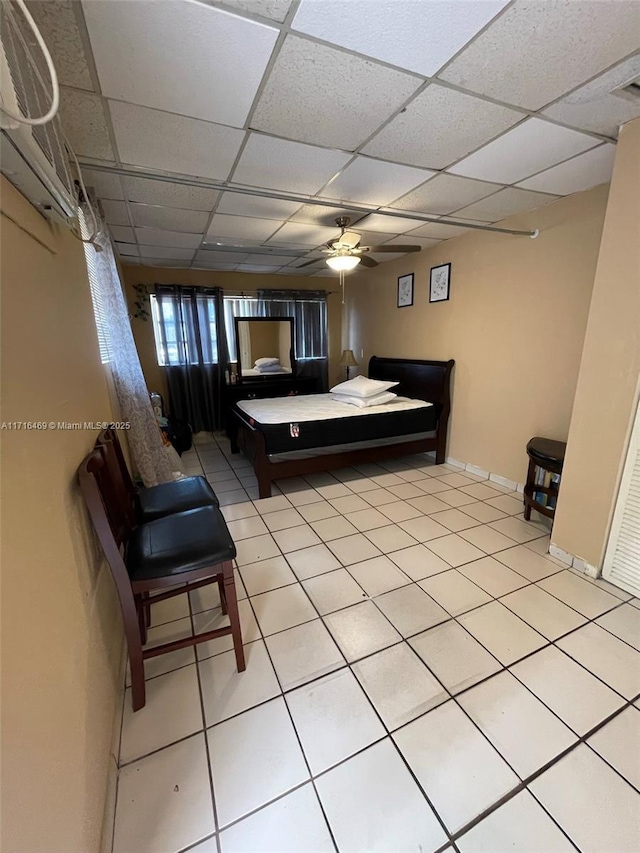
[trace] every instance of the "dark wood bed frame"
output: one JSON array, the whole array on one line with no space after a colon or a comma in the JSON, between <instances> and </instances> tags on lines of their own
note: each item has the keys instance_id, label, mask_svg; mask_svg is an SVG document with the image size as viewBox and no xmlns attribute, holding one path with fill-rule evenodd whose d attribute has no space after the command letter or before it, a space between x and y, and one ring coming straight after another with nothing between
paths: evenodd
<instances>
[{"instance_id":1,"label":"dark wood bed frame","mask_svg":"<svg viewBox=\"0 0 640 853\"><path fill-rule=\"evenodd\" d=\"M250 418L237 407L233 409L237 429L232 439L232 453L242 451L252 463L258 481L260 498L271 497L271 481L323 471L435 450L437 463L445 462L448 422L450 411L450 378L455 361L434 361L373 357L369 361L368 375L371 379L396 380L400 383L393 391L400 395L440 405L441 409L435 436L412 441L350 450L312 457L271 462L267 454L264 436L258 428L250 423Z\"/></svg>"}]
</instances>

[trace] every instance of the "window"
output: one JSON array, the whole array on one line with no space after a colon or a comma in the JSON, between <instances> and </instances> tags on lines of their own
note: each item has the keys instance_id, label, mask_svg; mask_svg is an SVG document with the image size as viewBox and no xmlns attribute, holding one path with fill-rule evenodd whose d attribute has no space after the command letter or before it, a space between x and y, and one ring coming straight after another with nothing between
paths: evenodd
<instances>
[{"instance_id":1,"label":"window","mask_svg":"<svg viewBox=\"0 0 640 853\"><path fill-rule=\"evenodd\" d=\"M234 317L293 317L295 321L295 356L297 361L327 358L327 309L326 296L321 298L312 294L306 296L297 291L294 299L283 292L281 295L236 296L224 295L225 330L230 361L235 362L237 358L235 347Z\"/></svg>"},{"instance_id":2,"label":"window","mask_svg":"<svg viewBox=\"0 0 640 853\"><path fill-rule=\"evenodd\" d=\"M215 297L196 293L190 287L189 294L161 293L151 295L150 300L158 363L162 366L205 363L214 364L218 362L218 350ZM295 352L297 361L327 360L327 306L325 294L278 291L249 296L224 294L224 330L230 362L237 362L234 317L293 317L295 321Z\"/></svg>"},{"instance_id":3,"label":"window","mask_svg":"<svg viewBox=\"0 0 640 853\"><path fill-rule=\"evenodd\" d=\"M218 362L218 350L216 324L216 309L214 297L203 295L195 296L195 306L192 299L186 311L180 296L151 294L150 301L158 364L162 366L173 366L183 364L214 364ZM193 316L194 307L198 318Z\"/></svg>"},{"instance_id":4,"label":"window","mask_svg":"<svg viewBox=\"0 0 640 853\"><path fill-rule=\"evenodd\" d=\"M85 258L89 281L101 360L103 364L109 363L112 359L110 343L110 334L104 295L102 290L99 269L99 263L96 249L90 243L83 243ZM84 213L80 209L78 213L82 238L87 239L93 231L88 227Z\"/></svg>"}]
</instances>

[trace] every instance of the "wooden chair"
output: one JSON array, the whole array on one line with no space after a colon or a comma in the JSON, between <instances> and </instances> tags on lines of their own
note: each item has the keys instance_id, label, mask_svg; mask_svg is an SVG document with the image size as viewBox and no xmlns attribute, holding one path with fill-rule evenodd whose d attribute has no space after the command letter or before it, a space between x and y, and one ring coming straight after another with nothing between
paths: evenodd
<instances>
[{"instance_id":1,"label":"wooden chair","mask_svg":"<svg viewBox=\"0 0 640 853\"><path fill-rule=\"evenodd\" d=\"M145 703L144 660L159 655L228 635L232 635L238 672L244 671L245 665L233 567L236 550L219 507L207 506L175 514L136 526L132 524L128 508L119 502L119 482L111 476L103 448L97 447L83 460L77 472L82 494L115 582L121 607L130 663L133 711L141 709ZM229 615L230 626L205 632L147 649L142 648L146 641L147 614L153 604L214 582L218 582L222 612ZM160 593L149 598L150 592L165 589Z\"/></svg>"},{"instance_id":2,"label":"wooden chair","mask_svg":"<svg viewBox=\"0 0 640 853\"><path fill-rule=\"evenodd\" d=\"M219 502L213 490L205 478L200 476L187 477L182 479L165 483L152 487L136 489L129 472L117 434L114 429L104 429L99 434L95 444L104 449L107 463L113 477L118 479L119 500L127 507L127 511L138 523L152 521L174 513L206 506L218 506Z\"/></svg>"}]
</instances>

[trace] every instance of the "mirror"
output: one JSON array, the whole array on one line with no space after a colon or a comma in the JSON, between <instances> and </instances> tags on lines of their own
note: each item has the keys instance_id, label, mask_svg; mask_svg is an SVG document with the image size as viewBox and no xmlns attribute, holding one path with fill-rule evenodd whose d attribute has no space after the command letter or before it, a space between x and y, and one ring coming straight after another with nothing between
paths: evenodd
<instances>
[{"instance_id":1,"label":"mirror","mask_svg":"<svg viewBox=\"0 0 640 853\"><path fill-rule=\"evenodd\" d=\"M235 330L238 378L240 382L259 381L267 379L290 378L295 374L294 341L294 319L289 317L285 318L237 318L235 320Z\"/></svg>"}]
</instances>

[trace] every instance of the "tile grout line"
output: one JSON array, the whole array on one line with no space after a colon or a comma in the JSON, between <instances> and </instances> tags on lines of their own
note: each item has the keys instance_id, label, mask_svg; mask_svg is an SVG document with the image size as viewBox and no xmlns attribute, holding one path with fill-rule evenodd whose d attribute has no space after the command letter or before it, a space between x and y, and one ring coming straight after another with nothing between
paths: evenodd
<instances>
[{"instance_id":1,"label":"tile grout line","mask_svg":"<svg viewBox=\"0 0 640 853\"><path fill-rule=\"evenodd\" d=\"M594 733L596 731L608 724L610 721L616 717L630 706L632 705L634 701L637 701L635 699L627 700L626 697L622 697L625 701L625 702L622 707L615 712L609 717L604 720L593 729L586 733L578 742L579 743L585 740L589 737L591 737ZM594 621L604 614L599 614L590 619L587 619L587 621L581 625L569 632L566 632L569 634L579 630L587 624L591 623L592 622L596 622ZM616 609L619 609L623 605L627 603L628 603L629 599L618 599L618 603L613 607L606 611L604 612L611 612ZM523 685L528 691L529 692L536 698L552 713L557 717L557 715L549 708L548 707L539 697L537 697L535 693L525 685ZM544 767L539 770L536 774L534 774L527 780L526 784L534 778L537 778L537 775L539 775L547 769L549 768L546 764ZM575 661L569 654L570 659L577 663L591 675L601 681L594 673L592 673L584 667L580 663L579 661ZM550 762L549 766L551 766L558 761L562 759L560 758L565 756L563 755L567 753L562 753ZM559 639L562 637L557 637L556 640L547 642L542 648L546 648L553 644ZM530 582L527 583L529 584L525 584L525 588L527 586L536 585L537 582L533 582L531 581L527 578L524 579ZM615 635L612 634L615 638L629 646L630 648L634 648L629 644L626 644L625 641L620 638ZM562 567L558 567L558 572L551 573L553 574L549 576L552 576L564 570ZM630 784L625 778L622 774L617 771L616 771L619 776ZM428 671L431 672L428 667L421 658L419 658ZM459 831L461 835L464 831L462 830L467 831L468 827L461 830ZM493 595L491 596L493 600L500 600ZM537 649L533 652L529 654L535 654L536 652L541 650L542 649ZM253 606L251 602L251 597L249 597L249 602L253 610ZM515 661L508 665L513 666L518 661ZM505 665L503 671L508 670L508 666ZM466 689L472 689L472 687L477 686L477 684L475 684L468 688ZM558 717L565 726L567 725L562 719ZM323 623L324 625L324 620L322 616L320 616L320 619ZM261 636L264 642L265 638L261 631ZM464 691L460 691L460 693L456 695L460 695L464 692L466 692L466 690ZM482 732L483 736L488 740L488 739L484 733L485 732ZM403 640L401 641L407 642L407 638L403 638ZM565 604L565 606L570 606L571 605L566 605L566 603L567 602L560 602L564 604ZM451 697L451 695L449 691L445 689L445 690ZM298 584L299 582L302 586L302 583L298 578ZM474 637L473 639L477 642L480 642ZM482 643L478 643L484 648L485 648ZM385 730L389 731L386 725L385 726ZM421 715L417 718L415 719L420 719L420 716L425 716L423 715L425 714ZM513 614L518 618L521 618L516 615L518 614ZM519 543L516 547L520 545L524 543ZM455 617L452 621L457 621ZM351 666L351 664L348 664L349 669ZM454 700L455 702L455 696L452 696ZM522 660L526 658L522 658L518 660ZM517 679L519 683L521 683L519 679ZM505 593L506 596L510 593ZM285 695L284 692L280 695ZM608 764L604 758L603 760ZM417 582L413 581L411 582L415 583ZM585 615L583 614L579 614L583 616ZM531 655L528 655L524 657L527 657ZM436 679L439 683L440 683L438 679ZM480 728L477 725L476 728ZM495 750L495 746L494 748L492 743L492 746ZM575 748L575 744L574 746L571 748ZM571 752L571 749L567 750ZM285 556L285 561L286 559L286 553ZM291 630L289 629L283 629L286 630ZM425 633L423 632L417 632L420 633ZM414 652L415 654L415 650L412 649ZM563 635L561 636L567 636L565 635L567 634ZM349 760L348 758L344 760ZM280 632L275 632L278 633L282 633ZM540 555L538 556L542 556L544 555ZM344 567L347 568L348 571L348 567ZM430 709L428 710L432 710L434 709ZM428 713L428 711L424 713ZM595 750L591 750L594 751L595 753ZM491 741L488 742L491 743ZM499 751L498 754L500 754ZM537 552L532 552L535 553ZM445 620L448 621L450 620ZM432 626L435 627L437 626ZM603 626L598 626L601 627ZM430 629L425 629L428 630ZM607 632L610 633L612 632ZM548 638L543 638L546 639ZM494 673L497 674L499 673ZM324 676L319 676L322 677ZM491 677L493 676L488 676ZM308 683L310 682L305 682ZM296 688L291 688L294 689ZM366 696L366 691L365 694ZM444 700L447 701L449 700ZM409 721L412 722L414 721ZM354 756L349 756L352 757ZM336 766L338 765L333 765Z\"/></svg>"}]
</instances>

